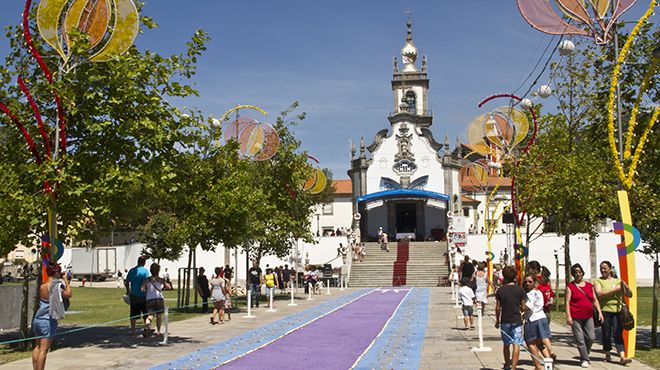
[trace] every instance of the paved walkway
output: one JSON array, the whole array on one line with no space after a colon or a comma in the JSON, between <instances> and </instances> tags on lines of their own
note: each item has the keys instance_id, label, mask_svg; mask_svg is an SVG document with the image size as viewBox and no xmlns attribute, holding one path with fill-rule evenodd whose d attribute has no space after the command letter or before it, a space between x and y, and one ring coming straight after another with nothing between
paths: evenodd
<instances>
[{"instance_id":1,"label":"paved walkway","mask_svg":"<svg viewBox=\"0 0 660 370\"><path fill-rule=\"evenodd\" d=\"M432 288L429 307L429 323L426 332L420 369L501 369L504 363L504 358L502 354L502 345L499 332L494 326L494 298L490 298L483 321L484 333L484 347L491 347L491 352L472 352L472 348L479 347L478 330L461 330L464 326L463 320L458 318L461 314L460 309L456 308L451 298L451 290L447 288ZM551 327L553 335L553 349L559 359L554 369L581 369L578 353L570 328L552 322ZM591 355L591 369L653 369L637 361L625 367L615 364L605 363L600 343L595 342ZM534 369L530 355L522 350L519 369ZM475 326L477 321L475 316Z\"/></svg>"},{"instance_id":2,"label":"paved walkway","mask_svg":"<svg viewBox=\"0 0 660 370\"><path fill-rule=\"evenodd\" d=\"M301 292L295 306L289 306L283 301L277 301L276 312L267 312L264 307L254 311L255 318L245 318L245 312L234 314L231 322L221 325L209 325L207 316L173 323L169 327L170 336L169 345L159 345L157 338L131 338L129 328L97 328L59 339L59 349L49 354L46 369L128 368L133 369L212 368L239 354L262 347L273 340L287 337L285 333L302 326L314 327L309 323L320 316L342 316L328 313L338 307L347 307L369 293L387 295L387 288L374 292L370 289L332 289L332 295L315 295L313 301L307 301ZM393 312L391 303L383 311L389 311L379 318L382 327L385 317L392 317L356 364L356 369L501 369L503 362L499 332L493 326L494 322L490 316L483 317L485 346L493 348L491 352L473 352L470 348L478 346L477 330L462 331L462 319L457 318L461 311L452 304L450 288L430 288L426 289L399 290L407 293ZM327 359L322 363L313 350L326 333L340 334L342 322L352 320L367 321L371 318L370 310L378 309L378 303L371 304L365 302L343 312L345 320L318 321L319 330L312 332L313 336L291 337L286 340L297 339L292 353L303 353L293 362L287 361L287 356L262 364L263 360L249 360L255 362L235 363L235 368L286 368L290 369L347 368L346 361L335 362L336 366L328 366ZM580 369L569 328L552 323L555 352L560 360L555 369ZM604 363L599 344L595 344L591 368L600 369L624 368L617 365ZM342 358L341 343L323 345L324 356ZM31 361L27 359L0 366L0 369L31 369ZM520 369L533 369L530 356L522 352ZM634 361L628 369L652 369ZM492 302L485 312L492 314L493 306Z\"/></svg>"}]
</instances>

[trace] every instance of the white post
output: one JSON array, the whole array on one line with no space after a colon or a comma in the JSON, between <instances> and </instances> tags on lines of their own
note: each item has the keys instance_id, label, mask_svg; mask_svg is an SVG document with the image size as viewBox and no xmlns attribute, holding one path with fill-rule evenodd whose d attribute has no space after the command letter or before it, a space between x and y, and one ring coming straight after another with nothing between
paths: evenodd
<instances>
[{"instance_id":1,"label":"white post","mask_svg":"<svg viewBox=\"0 0 660 370\"><path fill-rule=\"evenodd\" d=\"M343 274L340 274L340 291L344 290L344 278Z\"/></svg>"},{"instance_id":2,"label":"white post","mask_svg":"<svg viewBox=\"0 0 660 370\"><path fill-rule=\"evenodd\" d=\"M273 303L274 287L272 287L271 289L270 287L269 300L269 309L266 311L271 312L275 312L275 310L273 308Z\"/></svg>"},{"instance_id":3,"label":"white post","mask_svg":"<svg viewBox=\"0 0 660 370\"><path fill-rule=\"evenodd\" d=\"M308 285L308 296L307 300L313 300L312 296L312 292L313 288L311 282L309 282Z\"/></svg>"},{"instance_id":4,"label":"white post","mask_svg":"<svg viewBox=\"0 0 660 370\"><path fill-rule=\"evenodd\" d=\"M451 279L451 288L452 296L452 300L456 300L456 297L455 284L453 279Z\"/></svg>"},{"instance_id":5,"label":"white post","mask_svg":"<svg viewBox=\"0 0 660 370\"><path fill-rule=\"evenodd\" d=\"M168 317L169 319L168 311L168 307L164 307L164 330L163 341L158 344L161 344L166 345L168 341Z\"/></svg>"},{"instance_id":6,"label":"white post","mask_svg":"<svg viewBox=\"0 0 660 370\"><path fill-rule=\"evenodd\" d=\"M247 315L243 317L247 318L251 318L255 316L251 315L251 302L252 290L249 290L248 288L247 295L247 306L246 304L247 311Z\"/></svg>"},{"instance_id":7,"label":"white post","mask_svg":"<svg viewBox=\"0 0 660 370\"><path fill-rule=\"evenodd\" d=\"M330 285L329 281L331 280L327 279L326 278L326 282L327 288L326 295L331 295L330 289Z\"/></svg>"},{"instance_id":8,"label":"white post","mask_svg":"<svg viewBox=\"0 0 660 370\"><path fill-rule=\"evenodd\" d=\"M544 370L553 370L553 362L554 362L552 358L544 358L543 361Z\"/></svg>"},{"instance_id":9,"label":"white post","mask_svg":"<svg viewBox=\"0 0 660 370\"><path fill-rule=\"evenodd\" d=\"M490 352L492 349L489 347L484 347L483 342L483 337L482 316L482 312L480 306L478 309L477 307L478 324L479 346L480 347L473 347L472 350L474 352Z\"/></svg>"},{"instance_id":10,"label":"white post","mask_svg":"<svg viewBox=\"0 0 660 370\"><path fill-rule=\"evenodd\" d=\"M294 293L293 286L290 291L291 301L288 305L291 306L297 306L297 305L294 301Z\"/></svg>"}]
</instances>

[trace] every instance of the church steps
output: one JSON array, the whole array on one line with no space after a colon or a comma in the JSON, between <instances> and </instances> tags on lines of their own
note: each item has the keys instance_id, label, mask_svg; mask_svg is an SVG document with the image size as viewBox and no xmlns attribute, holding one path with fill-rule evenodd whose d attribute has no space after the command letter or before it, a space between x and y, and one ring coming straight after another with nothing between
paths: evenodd
<instances>
[{"instance_id":1,"label":"church steps","mask_svg":"<svg viewBox=\"0 0 660 370\"><path fill-rule=\"evenodd\" d=\"M449 271L444 254L447 250L447 242L411 242L408 249L409 254L405 271L406 286L424 287L437 286L439 277L448 277ZM350 287L367 287L392 286L394 263L397 259L397 243L389 243L390 252L382 251L378 243L365 243L367 254L362 262L354 261L351 270Z\"/></svg>"}]
</instances>

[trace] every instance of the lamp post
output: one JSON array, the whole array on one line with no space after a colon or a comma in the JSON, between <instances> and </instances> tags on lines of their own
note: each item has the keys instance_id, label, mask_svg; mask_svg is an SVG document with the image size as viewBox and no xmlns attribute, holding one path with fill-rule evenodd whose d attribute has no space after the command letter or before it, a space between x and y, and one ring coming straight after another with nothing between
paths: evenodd
<instances>
[{"instance_id":1,"label":"lamp post","mask_svg":"<svg viewBox=\"0 0 660 370\"><path fill-rule=\"evenodd\" d=\"M317 225L317 229L316 234L318 238L320 235L320 213L316 213L315 216L316 214Z\"/></svg>"}]
</instances>

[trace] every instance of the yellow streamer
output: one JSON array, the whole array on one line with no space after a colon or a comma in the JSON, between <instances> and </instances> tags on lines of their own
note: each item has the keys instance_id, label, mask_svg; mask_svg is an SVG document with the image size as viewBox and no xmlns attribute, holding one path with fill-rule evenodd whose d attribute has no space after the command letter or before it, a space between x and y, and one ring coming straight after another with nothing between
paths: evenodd
<instances>
[{"instance_id":1,"label":"yellow streamer","mask_svg":"<svg viewBox=\"0 0 660 370\"><path fill-rule=\"evenodd\" d=\"M614 136L614 101L622 65L627 55L634 40L638 34L645 21L651 16L656 5L656 0L652 0L647 10L634 27L624 45L616 62L613 72L608 103L608 139L612 156L619 179L625 188L630 189L633 184L634 171L638 164L643 147L647 137L656 121L660 112L660 106L656 108L649 123L645 129L639 142L634 155L627 174L625 173L624 164L619 161L619 152L617 148ZM626 150L630 158L630 148L632 145L632 132L637 120L637 107L638 103L637 101L629 122L629 127L626 145ZM641 95L646 84L644 82L640 88L640 97ZM657 61L652 64L651 71L657 66Z\"/></svg>"}]
</instances>

